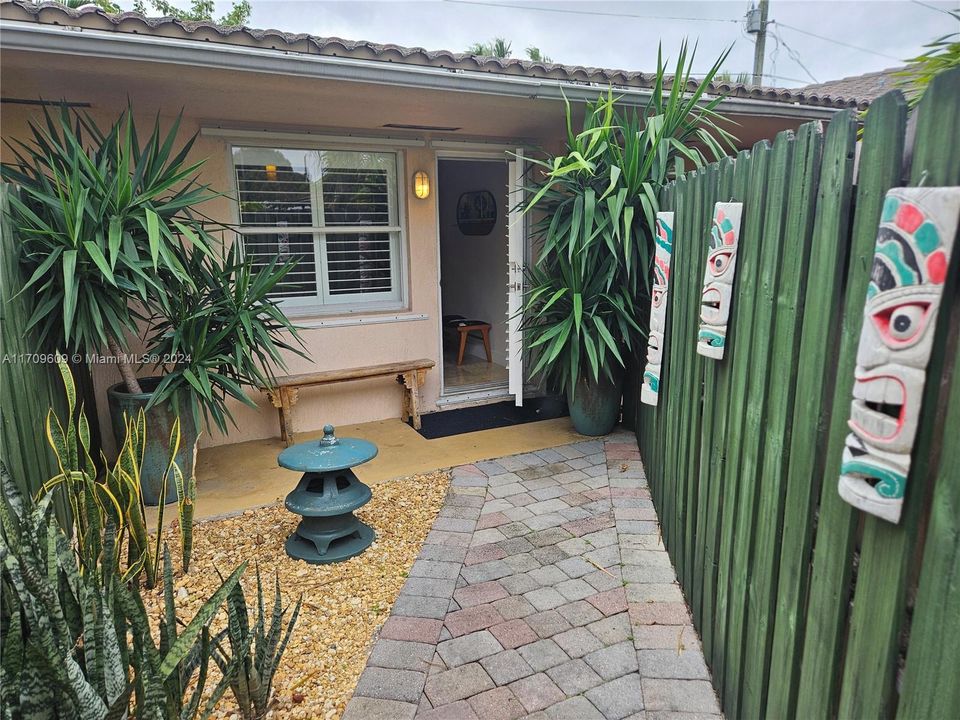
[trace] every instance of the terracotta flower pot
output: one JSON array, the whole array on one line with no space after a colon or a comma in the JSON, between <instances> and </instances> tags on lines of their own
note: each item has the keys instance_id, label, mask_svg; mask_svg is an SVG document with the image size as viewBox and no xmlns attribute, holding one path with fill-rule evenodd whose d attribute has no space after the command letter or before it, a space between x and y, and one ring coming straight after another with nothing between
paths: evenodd
<instances>
[{"instance_id":1,"label":"terracotta flower pot","mask_svg":"<svg viewBox=\"0 0 960 720\"><path fill-rule=\"evenodd\" d=\"M160 403L146 411L146 436L143 465L141 469L141 490L145 504L153 506L160 504L160 493L169 455L169 440L173 424L178 414L180 418L181 443L175 459L185 478L189 478L193 472L194 448L198 435L190 408L185 400L175 412L169 403ZM153 377L139 379L144 392L137 394L128 392L123 382L109 388L108 396L113 434L119 449L125 439L124 412L129 417L135 417L141 408L146 408L162 378ZM165 503L177 502L177 493L175 484L171 476L167 481Z\"/></svg>"}]
</instances>

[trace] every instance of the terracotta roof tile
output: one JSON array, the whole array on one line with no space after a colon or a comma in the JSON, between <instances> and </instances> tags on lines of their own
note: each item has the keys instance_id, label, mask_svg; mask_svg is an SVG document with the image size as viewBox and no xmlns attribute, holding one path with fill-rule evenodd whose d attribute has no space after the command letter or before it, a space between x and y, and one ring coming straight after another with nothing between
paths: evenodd
<instances>
[{"instance_id":1,"label":"terracotta roof tile","mask_svg":"<svg viewBox=\"0 0 960 720\"><path fill-rule=\"evenodd\" d=\"M642 88L653 87L655 76L651 73L537 62L516 58L494 58L442 50L432 51L421 48L287 32L281 30L223 26L209 21L186 21L171 17L147 17L135 12L111 14L92 4L73 9L55 2L32 3L27 0L1 0L0 15L6 20L30 21L54 25L75 25L93 29L230 43L252 48L273 49L375 61L389 61L469 71L554 79L558 81L609 84L615 86ZM826 89L831 83L792 90L718 81L711 84L710 92L731 97L835 108L864 107L878 94L860 95Z\"/></svg>"}]
</instances>

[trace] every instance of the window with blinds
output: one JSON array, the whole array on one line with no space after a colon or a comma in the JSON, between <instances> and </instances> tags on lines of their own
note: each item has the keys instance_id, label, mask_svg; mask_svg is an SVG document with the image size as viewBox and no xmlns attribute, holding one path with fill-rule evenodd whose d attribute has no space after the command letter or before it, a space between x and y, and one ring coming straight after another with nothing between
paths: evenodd
<instances>
[{"instance_id":1,"label":"window with blinds","mask_svg":"<svg viewBox=\"0 0 960 720\"><path fill-rule=\"evenodd\" d=\"M286 304L307 310L321 306L355 305L359 308L396 305L402 302L400 263L401 247L396 153L381 152L287 149L255 147L233 147L233 156L240 224L246 254L257 264L272 258L297 260L296 268L277 287L274 294Z\"/></svg>"}]
</instances>

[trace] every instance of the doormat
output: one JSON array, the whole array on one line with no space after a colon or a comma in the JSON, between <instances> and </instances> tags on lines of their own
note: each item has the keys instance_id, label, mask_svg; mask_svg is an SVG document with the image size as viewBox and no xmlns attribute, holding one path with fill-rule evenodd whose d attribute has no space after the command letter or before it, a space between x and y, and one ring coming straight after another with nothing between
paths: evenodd
<instances>
[{"instance_id":1,"label":"doormat","mask_svg":"<svg viewBox=\"0 0 960 720\"><path fill-rule=\"evenodd\" d=\"M434 439L477 431L516 425L568 416L569 412L565 400L553 397L525 399L523 407L518 407L511 401L426 414L421 416L422 428L417 432L426 439Z\"/></svg>"}]
</instances>

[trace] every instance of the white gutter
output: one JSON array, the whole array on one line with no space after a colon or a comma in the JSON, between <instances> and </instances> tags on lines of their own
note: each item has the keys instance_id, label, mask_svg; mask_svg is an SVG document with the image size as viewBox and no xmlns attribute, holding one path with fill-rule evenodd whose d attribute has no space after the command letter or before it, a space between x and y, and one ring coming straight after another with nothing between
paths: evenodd
<instances>
[{"instance_id":1,"label":"white gutter","mask_svg":"<svg viewBox=\"0 0 960 720\"><path fill-rule=\"evenodd\" d=\"M302 53L215 42L204 42L151 35L97 30L0 19L0 36L3 49L184 65L239 71L264 73L445 91L464 92L549 100L593 100L609 86L601 83L582 83L445 68ZM801 119L830 119L838 109L754 99L728 98L719 105L722 112L744 115ZM614 90L627 104L644 105L651 95L650 90L615 86Z\"/></svg>"}]
</instances>

